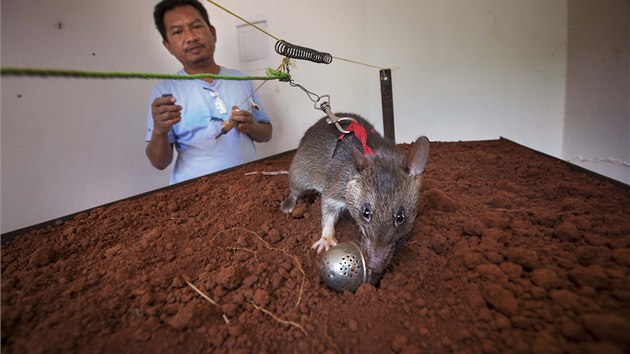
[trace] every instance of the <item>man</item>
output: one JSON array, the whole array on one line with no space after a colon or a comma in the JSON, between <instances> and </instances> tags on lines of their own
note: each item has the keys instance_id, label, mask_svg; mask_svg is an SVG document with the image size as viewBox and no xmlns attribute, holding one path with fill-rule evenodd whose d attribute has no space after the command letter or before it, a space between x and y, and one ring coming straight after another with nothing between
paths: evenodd
<instances>
[{"instance_id":1,"label":"man","mask_svg":"<svg viewBox=\"0 0 630 354\"><path fill-rule=\"evenodd\" d=\"M167 167L173 160L173 145L177 150L177 157L170 184L176 183L254 160L256 156L254 142L268 142L272 135L271 121L249 81L236 81L205 79L201 80L163 80L152 91L150 112L147 121L146 154L152 165L161 170ZM154 12L156 26L163 39L163 45L184 67L177 73L181 75L207 73L234 76L245 76L241 72L220 66L214 60L216 29L210 23L206 9L196 0L164 0L156 5ZM229 121L238 123L234 129L216 139L222 127Z\"/></svg>"}]
</instances>

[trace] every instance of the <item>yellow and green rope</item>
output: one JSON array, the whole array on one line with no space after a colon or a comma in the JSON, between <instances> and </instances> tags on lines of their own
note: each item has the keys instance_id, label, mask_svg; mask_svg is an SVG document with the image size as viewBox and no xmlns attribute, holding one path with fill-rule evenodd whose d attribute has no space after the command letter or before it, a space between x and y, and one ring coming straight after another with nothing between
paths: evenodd
<instances>
[{"instance_id":1,"label":"yellow and green rope","mask_svg":"<svg viewBox=\"0 0 630 354\"><path fill-rule=\"evenodd\" d=\"M50 77L98 78L105 79L167 79L180 80L203 79L210 78L224 80L238 80L242 81L249 80L270 80L289 81L291 78L290 74L279 70L268 68L266 72L267 76L231 76L211 74L193 74L189 75L169 74L138 72L115 72L93 71L76 70L35 68L1 67L0 72L1 76L27 76Z\"/></svg>"}]
</instances>

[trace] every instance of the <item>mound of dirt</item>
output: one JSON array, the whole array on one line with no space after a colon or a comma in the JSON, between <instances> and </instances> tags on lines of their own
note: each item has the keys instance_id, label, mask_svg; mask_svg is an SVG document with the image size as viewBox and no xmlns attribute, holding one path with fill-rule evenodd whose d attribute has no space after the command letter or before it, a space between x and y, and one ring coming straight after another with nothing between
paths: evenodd
<instances>
[{"instance_id":1,"label":"mound of dirt","mask_svg":"<svg viewBox=\"0 0 630 354\"><path fill-rule=\"evenodd\" d=\"M479 353L629 353L630 345L630 188L575 169L564 163L503 139L483 142L433 143L420 197L421 210L409 242L400 250L378 287L364 284L354 293L336 293L326 288L319 278L319 257L309 246L320 237L320 197L301 200L291 216L277 210L288 191L287 176L249 172L288 170L293 153L268 159L74 215L63 222L33 230L2 246L2 353L82 352L87 353L151 352L314 353L417 353L432 352ZM339 241L358 238L358 229L347 215L336 226Z\"/></svg>"}]
</instances>

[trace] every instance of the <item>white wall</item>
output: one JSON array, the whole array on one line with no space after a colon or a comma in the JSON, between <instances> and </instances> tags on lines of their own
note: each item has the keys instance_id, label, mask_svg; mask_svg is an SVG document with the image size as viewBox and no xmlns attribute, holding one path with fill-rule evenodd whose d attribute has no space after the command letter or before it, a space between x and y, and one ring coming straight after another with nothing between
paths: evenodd
<instances>
[{"instance_id":1,"label":"white wall","mask_svg":"<svg viewBox=\"0 0 630 354\"><path fill-rule=\"evenodd\" d=\"M137 80L110 80L3 77L1 81L2 157L2 233L163 186L168 174L153 170L143 156L147 102L153 82ZM2 66L25 66L100 70L173 72L177 66L170 63L154 33L148 2L58 1L2 0Z\"/></svg>"},{"instance_id":2,"label":"white wall","mask_svg":"<svg viewBox=\"0 0 630 354\"><path fill-rule=\"evenodd\" d=\"M470 1L455 0L391 1L357 0L335 1L244 0L220 2L243 17L254 20L266 19L271 33L290 42L328 52L336 56L386 67L400 67L393 71L394 107L397 143L409 142L424 133L435 141L494 139L502 136L555 156L562 156L566 93L568 8L566 0ZM110 80L1 77L2 186L1 227L3 233L164 186L171 171L157 171L146 161L144 136L149 93L156 80ZM164 49L151 19L155 0L131 1L3 0L1 4L1 66L29 66L111 71L175 72L181 67ZM292 71L294 80L320 95L331 94L333 111L352 111L369 117L382 132L379 73L375 69L335 60L329 66L300 61ZM258 146L260 158L295 148L304 130L322 115L301 90L274 81L262 87L260 94L274 119L274 139ZM235 27L242 22L207 3L212 22L218 29L217 62L239 69ZM264 66L277 67L281 58L273 53L274 40L269 39L270 57ZM613 117L600 116L604 124ZM602 147L612 144L601 140Z\"/></svg>"},{"instance_id":3,"label":"white wall","mask_svg":"<svg viewBox=\"0 0 630 354\"><path fill-rule=\"evenodd\" d=\"M625 166L617 161L630 161L630 117L628 96L629 90L628 69L629 59L628 52L630 3L626 0L569 1L568 63L567 67L566 90L567 94L565 124L563 140L563 157L571 162L630 184L630 165Z\"/></svg>"},{"instance_id":4,"label":"white wall","mask_svg":"<svg viewBox=\"0 0 630 354\"><path fill-rule=\"evenodd\" d=\"M397 141L404 142L412 141L419 132L426 132L430 138L440 140L462 140L495 139L502 136L557 156L560 155L561 143L558 137L561 133L564 104L564 75L566 67L566 2L542 0L514 1L428 1L406 2L406 6L370 0L368 22L375 25L368 27L371 60L401 67L394 75L395 116L397 120L396 129Z\"/></svg>"}]
</instances>

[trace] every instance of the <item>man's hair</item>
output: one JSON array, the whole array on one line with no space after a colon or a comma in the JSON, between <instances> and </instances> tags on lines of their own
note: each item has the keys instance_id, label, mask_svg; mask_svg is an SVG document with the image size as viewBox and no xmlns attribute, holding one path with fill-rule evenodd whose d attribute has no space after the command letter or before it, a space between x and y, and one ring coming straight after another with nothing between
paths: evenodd
<instances>
[{"instance_id":1,"label":"man's hair","mask_svg":"<svg viewBox=\"0 0 630 354\"><path fill-rule=\"evenodd\" d=\"M169 11L177 7L190 5L194 7L199 13L205 22L206 22L210 28L211 26L209 18L207 11L203 5L197 0L162 0L155 6L154 11L154 19L157 29L162 36L163 40L167 40L166 29L164 23L164 14Z\"/></svg>"}]
</instances>

